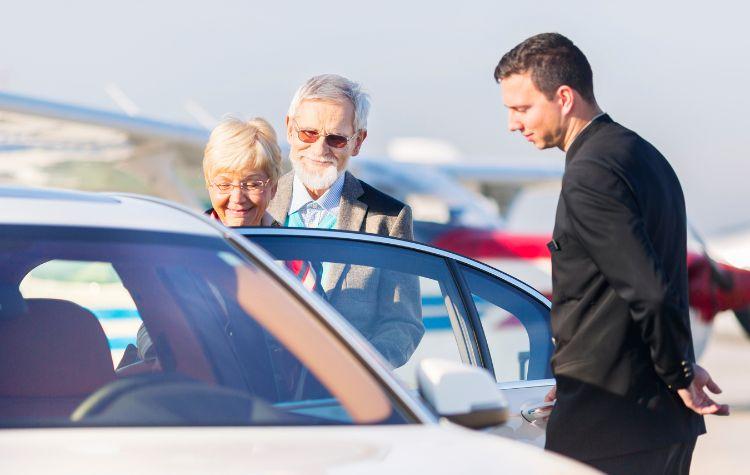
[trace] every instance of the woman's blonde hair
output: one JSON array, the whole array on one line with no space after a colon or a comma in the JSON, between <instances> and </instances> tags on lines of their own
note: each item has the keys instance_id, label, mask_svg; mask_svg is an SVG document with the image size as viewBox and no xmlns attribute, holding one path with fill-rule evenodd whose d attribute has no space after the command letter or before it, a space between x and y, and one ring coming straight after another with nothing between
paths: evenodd
<instances>
[{"instance_id":1,"label":"woman's blonde hair","mask_svg":"<svg viewBox=\"0 0 750 475\"><path fill-rule=\"evenodd\" d=\"M210 184L210 178L221 172L231 172L247 170L263 170L268 176L272 185L277 184L281 171L281 152L277 142L277 136L272 126L265 119L255 118L245 121L233 117L229 117L221 121L212 131L204 151L203 167L206 184Z\"/></svg>"}]
</instances>

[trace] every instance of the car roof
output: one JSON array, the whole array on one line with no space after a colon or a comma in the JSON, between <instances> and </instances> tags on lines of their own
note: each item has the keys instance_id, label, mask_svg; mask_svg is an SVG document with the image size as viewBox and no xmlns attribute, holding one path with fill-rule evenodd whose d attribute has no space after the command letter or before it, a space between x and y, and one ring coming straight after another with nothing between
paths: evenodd
<instances>
[{"instance_id":1,"label":"car roof","mask_svg":"<svg viewBox=\"0 0 750 475\"><path fill-rule=\"evenodd\" d=\"M219 236L221 232L207 220L179 205L151 197L127 194L94 193L59 189L16 187L0 187L0 224L39 225L108 228L184 233Z\"/></svg>"}]
</instances>

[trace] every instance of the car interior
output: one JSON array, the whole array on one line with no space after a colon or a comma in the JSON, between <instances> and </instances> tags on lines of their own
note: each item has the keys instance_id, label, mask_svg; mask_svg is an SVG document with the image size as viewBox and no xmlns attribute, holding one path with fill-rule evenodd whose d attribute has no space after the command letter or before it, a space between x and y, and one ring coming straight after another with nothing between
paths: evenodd
<instances>
[{"instance_id":1,"label":"car interior","mask_svg":"<svg viewBox=\"0 0 750 475\"><path fill-rule=\"evenodd\" d=\"M35 414L42 416L56 416L70 413L94 390L111 382L116 378L106 337L96 317L89 311L69 301L53 299L23 299L18 287L3 283L0 287L2 306L0 310L0 417L6 418Z\"/></svg>"},{"instance_id":2,"label":"car interior","mask_svg":"<svg viewBox=\"0 0 750 475\"><path fill-rule=\"evenodd\" d=\"M22 240L0 238L0 426L74 426L78 425L131 426L173 425L305 425L352 424L352 412L301 361L278 340L239 301L232 249L219 239L211 239L203 246L165 244L99 241L45 239L39 232ZM115 328L121 321L108 322L97 318L96 311L67 299L24 297L22 281L41 265L61 260L84 263L109 262L135 305L141 324L139 333L145 334L154 350L140 354L136 329L129 330L132 341L125 352L114 353L102 322ZM389 410L379 423L404 423L403 417Z\"/></svg>"}]
</instances>

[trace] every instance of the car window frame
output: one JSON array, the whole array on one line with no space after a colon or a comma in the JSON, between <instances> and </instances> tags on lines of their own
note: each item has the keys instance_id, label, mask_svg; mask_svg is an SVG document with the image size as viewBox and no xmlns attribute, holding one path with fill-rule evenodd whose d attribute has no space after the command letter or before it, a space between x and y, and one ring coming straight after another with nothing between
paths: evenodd
<instances>
[{"instance_id":1,"label":"car window frame","mask_svg":"<svg viewBox=\"0 0 750 475\"><path fill-rule=\"evenodd\" d=\"M468 285L458 263L462 264L497 279L528 295L549 310L551 306L550 301L541 293L527 284L504 272L474 259L439 248L415 241L354 231L305 228L271 227L240 227L232 229L252 242L248 236L293 236L358 241L391 246L423 253L443 258L451 270L453 279L461 294L462 305L467 312L479 354L477 366L487 369L494 376L494 368L488 344ZM505 388L540 386L554 384L552 379L540 379L528 381L521 380L515 381L497 382Z\"/></svg>"},{"instance_id":2,"label":"car window frame","mask_svg":"<svg viewBox=\"0 0 750 475\"><path fill-rule=\"evenodd\" d=\"M487 273L475 268L461 264L456 264L464 284L477 316L476 321L482 331L489 359L492 360L491 351L484 335L484 327L481 323L476 301L471 296L473 295L465 273L472 270L478 273L481 277L489 280L492 285L503 285L507 283L503 281L497 282L493 275ZM549 353L549 358L546 363L546 371L551 377L551 359L554 349L554 340L552 336L551 326L549 317L550 305L542 305L548 311L546 320L549 340L546 345ZM555 381L551 378L527 379L516 379L508 381L497 381L499 385L503 385L507 383L512 384L515 382L520 383L525 383L537 381L549 382L550 381ZM532 342L528 327L524 325L526 333L529 338L529 352L532 348ZM530 387L527 383L522 387ZM493 367L492 374L495 375ZM497 306L497 304L493 303L491 304ZM462 267L467 268L465 271Z\"/></svg>"},{"instance_id":3,"label":"car window frame","mask_svg":"<svg viewBox=\"0 0 750 475\"><path fill-rule=\"evenodd\" d=\"M451 329L457 344L458 353L462 363L478 366L482 366L481 352L477 344L478 340L475 330L475 326L471 320L469 307L467 307L466 294L458 285L456 278L456 270L453 266L454 262L449 259L429 253L420 252L425 259L430 259L430 265L439 266L440 272L444 273L444 278L436 281L441 287L444 308L451 323ZM263 238L269 238L283 239L289 236L275 232L274 236L259 236ZM397 253L414 252L410 249L395 248ZM321 238L336 242L340 240L336 237L327 236ZM371 245L381 245L378 243L358 241L358 244ZM431 279L440 277L432 275L424 275L420 274L417 276ZM320 236L305 236L309 239L321 239ZM356 263L356 265L366 265L368 264ZM273 257L278 260L278 255ZM394 246L385 246L391 248Z\"/></svg>"}]
</instances>

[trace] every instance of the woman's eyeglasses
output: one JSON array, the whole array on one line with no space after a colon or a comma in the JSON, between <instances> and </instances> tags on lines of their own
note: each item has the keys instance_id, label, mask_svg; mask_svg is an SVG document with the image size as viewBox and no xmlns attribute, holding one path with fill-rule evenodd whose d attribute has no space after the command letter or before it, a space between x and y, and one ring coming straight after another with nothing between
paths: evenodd
<instances>
[{"instance_id":1,"label":"woman's eyeglasses","mask_svg":"<svg viewBox=\"0 0 750 475\"><path fill-rule=\"evenodd\" d=\"M339 149L344 147L352 140L354 139L359 135L356 133L349 137L336 134L329 134L323 135L325 143L331 147ZM298 138L305 143L316 143L321 136L318 130L310 129L300 129L294 121L294 127L296 130Z\"/></svg>"},{"instance_id":2,"label":"woman's eyeglasses","mask_svg":"<svg viewBox=\"0 0 750 475\"><path fill-rule=\"evenodd\" d=\"M265 180L256 180L244 182L235 185L235 184L226 182L218 183L211 183L221 194L230 194L234 188L237 187L242 191L258 194L264 191L270 182L270 178Z\"/></svg>"}]
</instances>

